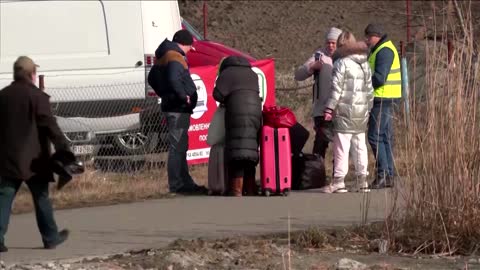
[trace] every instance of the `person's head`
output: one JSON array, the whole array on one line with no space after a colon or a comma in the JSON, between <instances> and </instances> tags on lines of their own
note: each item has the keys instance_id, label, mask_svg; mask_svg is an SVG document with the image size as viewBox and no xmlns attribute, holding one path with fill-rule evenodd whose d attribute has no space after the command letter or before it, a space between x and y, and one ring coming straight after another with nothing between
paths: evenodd
<instances>
[{"instance_id":1,"label":"person's head","mask_svg":"<svg viewBox=\"0 0 480 270\"><path fill-rule=\"evenodd\" d=\"M346 32L342 32L339 36L337 42L337 47L340 48L348 44L352 44L356 42L356 39L352 32L346 31Z\"/></svg>"},{"instance_id":2,"label":"person's head","mask_svg":"<svg viewBox=\"0 0 480 270\"><path fill-rule=\"evenodd\" d=\"M371 23L365 28L365 36L366 40L365 41L369 47L373 47L378 44L378 43L385 34L385 32L383 26L379 24L375 24Z\"/></svg>"},{"instance_id":3,"label":"person's head","mask_svg":"<svg viewBox=\"0 0 480 270\"><path fill-rule=\"evenodd\" d=\"M337 41L338 37L342 32L343 31L339 29L334 27L332 27L326 32L325 39L325 49L329 56L332 56L335 51L337 47Z\"/></svg>"},{"instance_id":4,"label":"person's head","mask_svg":"<svg viewBox=\"0 0 480 270\"><path fill-rule=\"evenodd\" d=\"M219 73L223 72L226 68L234 66L239 67L246 67L251 68L251 65L249 61L245 57L236 55L230 55L230 56L223 58L220 64L219 69Z\"/></svg>"},{"instance_id":5,"label":"person's head","mask_svg":"<svg viewBox=\"0 0 480 270\"><path fill-rule=\"evenodd\" d=\"M13 76L15 81L23 80L31 82L35 85L37 78L36 73L37 75L37 67L39 67L32 59L26 56L22 56L18 57L13 66Z\"/></svg>"},{"instance_id":6,"label":"person's head","mask_svg":"<svg viewBox=\"0 0 480 270\"><path fill-rule=\"evenodd\" d=\"M193 38L191 34L186 30L183 29L176 32L173 37L172 41L178 44L178 45L184 52L186 54L191 50L193 42Z\"/></svg>"}]
</instances>

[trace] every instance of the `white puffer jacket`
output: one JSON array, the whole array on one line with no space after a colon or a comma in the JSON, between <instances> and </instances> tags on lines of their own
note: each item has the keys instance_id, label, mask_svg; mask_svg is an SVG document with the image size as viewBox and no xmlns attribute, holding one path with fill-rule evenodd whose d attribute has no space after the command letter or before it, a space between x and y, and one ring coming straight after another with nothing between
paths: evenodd
<instances>
[{"instance_id":1,"label":"white puffer jacket","mask_svg":"<svg viewBox=\"0 0 480 270\"><path fill-rule=\"evenodd\" d=\"M366 131L370 110L373 104L373 89L371 79L371 71L367 59L368 48L364 42L358 42L350 45L345 45L337 49L333 57L334 61L333 69L332 88L331 96L327 102L326 107L334 111L334 131L342 133L362 133Z\"/></svg>"}]
</instances>

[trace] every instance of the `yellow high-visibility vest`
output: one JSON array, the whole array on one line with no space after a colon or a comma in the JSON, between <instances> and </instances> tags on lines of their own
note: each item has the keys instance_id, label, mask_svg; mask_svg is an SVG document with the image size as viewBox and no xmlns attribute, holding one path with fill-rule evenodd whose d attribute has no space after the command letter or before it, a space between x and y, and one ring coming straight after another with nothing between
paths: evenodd
<instances>
[{"instance_id":1,"label":"yellow high-visibility vest","mask_svg":"<svg viewBox=\"0 0 480 270\"><path fill-rule=\"evenodd\" d=\"M368 59L371 68L373 73L375 70L375 66L376 56L379 51L385 47L389 48L393 51L394 57L392 65L389 73L387 77L384 85L374 89L374 97L385 98L402 98L401 83L401 72L400 59L397 50L394 45L391 41L387 41L379 46L376 50L372 52Z\"/></svg>"}]
</instances>

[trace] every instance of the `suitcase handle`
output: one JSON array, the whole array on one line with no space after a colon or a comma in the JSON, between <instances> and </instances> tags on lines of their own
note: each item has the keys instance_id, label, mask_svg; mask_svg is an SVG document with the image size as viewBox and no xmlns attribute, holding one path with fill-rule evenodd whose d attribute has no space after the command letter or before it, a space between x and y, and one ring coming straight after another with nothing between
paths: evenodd
<instances>
[{"instance_id":1,"label":"suitcase handle","mask_svg":"<svg viewBox=\"0 0 480 270\"><path fill-rule=\"evenodd\" d=\"M286 138L284 134L282 137L282 141L286 141Z\"/></svg>"},{"instance_id":2,"label":"suitcase handle","mask_svg":"<svg viewBox=\"0 0 480 270\"><path fill-rule=\"evenodd\" d=\"M268 136L265 136L265 141L268 141Z\"/></svg>"}]
</instances>

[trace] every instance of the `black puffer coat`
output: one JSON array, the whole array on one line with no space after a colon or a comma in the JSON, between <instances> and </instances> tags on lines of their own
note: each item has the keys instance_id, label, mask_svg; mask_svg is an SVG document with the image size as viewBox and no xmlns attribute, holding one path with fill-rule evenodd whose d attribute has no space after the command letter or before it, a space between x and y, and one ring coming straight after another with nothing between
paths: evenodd
<instances>
[{"instance_id":1,"label":"black puffer coat","mask_svg":"<svg viewBox=\"0 0 480 270\"><path fill-rule=\"evenodd\" d=\"M226 110L225 120L226 134L226 155L227 161L238 160L249 160L258 163L259 158L258 149L259 145L258 136L261 127L262 113L261 99L259 96L259 91L258 76L252 71L250 63L245 58L238 56L231 56L224 59L220 67L219 74L213 94L214 99L219 102L225 104Z\"/></svg>"}]
</instances>

